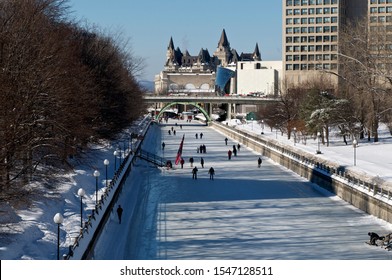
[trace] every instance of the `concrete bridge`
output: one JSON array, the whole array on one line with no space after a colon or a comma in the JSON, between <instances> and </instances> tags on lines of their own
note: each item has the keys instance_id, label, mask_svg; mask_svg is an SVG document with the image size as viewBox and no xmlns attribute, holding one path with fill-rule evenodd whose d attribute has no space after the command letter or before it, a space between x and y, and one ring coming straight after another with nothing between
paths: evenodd
<instances>
[{"instance_id":1,"label":"concrete bridge","mask_svg":"<svg viewBox=\"0 0 392 280\"><path fill-rule=\"evenodd\" d=\"M145 102L150 103L162 103L167 105L162 106L161 111L157 117L159 118L165 109L177 104L189 104L194 106L198 108L205 116L208 121L211 121L212 108L212 104L228 104L227 116L230 120L231 116L232 110L234 104L244 104L259 105L273 102L277 102L281 99L277 98L267 97L236 96L216 96L200 95L184 96L180 95L172 96L150 95L145 95L144 98ZM204 108L199 105L200 103L207 104Z\"/></svg>"}]
</instances>

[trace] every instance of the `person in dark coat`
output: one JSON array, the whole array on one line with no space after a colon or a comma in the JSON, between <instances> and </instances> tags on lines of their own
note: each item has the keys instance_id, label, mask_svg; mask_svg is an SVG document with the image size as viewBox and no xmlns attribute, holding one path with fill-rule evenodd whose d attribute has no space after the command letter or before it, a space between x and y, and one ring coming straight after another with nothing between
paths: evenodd
<instances>
[{"instance_id":1,"label":"person in dark coat","mask_svg":"<svg viewBox=\"0 0 392 280\"><path fill-rule=\"evenodd\" d=\"M193 167L193 164L194 160L192 156L189 160L191 167Z\"/></svg>"},{"instance_id":2,"label":"person in dark coat","mask_svg":"<svg viewBox=\"0 0 392 280\"><path fill-rule=\"evenodd\" d=\"M202 139L203 135L203 133L200 133L200 139Z\"/></svg>"},{"instance_id":3,"label":"person in dark coat","mask_svg":"<svg viewBox=\"0 0 392 280\"><path fill-rule=\"evenodd\" d=\"M195 137L197 140L198 138L198 134L196 132Z\"/></svg>"},{"instance_id":4,"label":"person in dark coat","mask_svg":"<svg viewBox=\"0 0 392 280\"><path fill-rule=\"evenodd\" d=\"M203 169L204 167L204 161L203 157L201 157L200 162L200 163L202 167Z\"/></svg>"},{"instance_id":5,"label":"person in dark coat","mask_svg":"<svg viewBox=\"0 0 392 280\"><path fill-rule=\"evenodd\" d=\"M228 159L231 160L232 152L230 149L228 152Z\"/></svg>"},{"instance_id":6,"label":"person in dark coat","mask_svg":"<svg viewBox=\"0 0 392 280\"><path fill-rule=\"evenodd\" d=\"M164 150L165 146L165 142L162 142L162 150Z\"/></svg>"},{"instance_id":7,"label":"person in dark coat","mask_svg":"<svg viewBox=\"0 0 392 280\"><path fill-rule=\"evenodd\" d=\"M227 146L228 141L227 137L226 139L225 137L225 143Z\"/></svg>"},{"instance_id":8,"label":"person in dark coat","mask_svg":"<svg viewBox=\"0 0 392 280\"><path fill-rule=\"evenodd\" d=\"M185 161L182 157L180 161L181 167L182 170L183 168L183 164L184 166Z\"/></svg>"},{"instance_id":9,"label":"person in dark coat","mask_svg":"<svg viewBox=\"0 0 392 280\"><path fill-rule=\"evenodd\" d=\"M119 221L119 224L121 224L121 221L123 210L121 207L121 205L118 205L117 212L118 217Z\"/></svg>"},{"instance_id":10,"label":"person in dark coat","mask_svg":"<svg viewBox=\"0 0 392 280\"><path fill-rule=\"evenodd\" d=\"M262 161L262 160L259 156L258 161L258 167L260 168Z\"/></svg>"},{"instance_id":11,"label":"person in dark coat","mask_svg":"<svg viewBox=\"0 0 392 280\"><path fill-rule=\"evenodd\" d=\"M197 174L198 170L196 166L192 169L192 179L198 180L197 179Z\"/></svg>"},{"instance_id":12,"label":"person in dark coat","mask_svg":"<svg viewBox=\"0 0 392 280\"><path fill-rule=\"evenodd\" d=\"M370 242L369 240L370 245L374 245L377 246L376 241L379 240L384 240L384 237L382 236L380 237L377 233L371 232L368 233L368 234L370 238Z\"/></svg>"},{"instance_id":13,"label":"person in dark coat","mask_svg":"<svg viewBox=\"0 0 392 280\"><path fill-rule=\"evenodd\" d=\"M208 172L210 176L210 180L215 180L213 179L214 175L215 172L213 167L211 167Z\"/></svg>"},{"instance_id":14,"label":"person in dark coat","mask_svg":"<svg viewBox=\"0 0 392 280\"><path fill-rule=\"evenodd\" d=\"M236 145L233 145L233 152L234 156L237 156L237 152Z\"/></svg>"},{"instance_id":15,"label":"person in dark coat","mask_svg":"<svg viewBox=\"0 0 392 280\"><path fill-rule=\"evenodd\" d=\"M240 148L241 146L238 142L237 147L238 153L240 150Z\"/></svg>"}]
</instances>

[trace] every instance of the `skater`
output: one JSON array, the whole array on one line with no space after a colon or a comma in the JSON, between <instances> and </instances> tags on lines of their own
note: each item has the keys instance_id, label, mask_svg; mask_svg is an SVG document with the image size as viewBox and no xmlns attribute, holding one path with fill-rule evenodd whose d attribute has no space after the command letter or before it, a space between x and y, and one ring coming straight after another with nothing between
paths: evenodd
<instances>
[{"instance_id":1,"label":"skater","mask_svg":"<svg viewBox=\"0 0 392 280\"><path fill-rule=\"evenodd\" d=\"M169 130L168 129L168 134L171 135L171 131Z\"/></svg>"},{"instance_id":2,"label":"skater","mask_svg":"<svg viewBox=\"0 0 392 280\"><path fill-rule=\"evenodd\" d=\"M202 156L200 161L202 168L204 168L204 160Z\"/></svg>"},{"instance_id":3,"label":"skater","mask_svg":"<svg viewBox=\"0 0 392 280\"><path fill-rule=\"evenodd\" d=\"M185 161L182 157L180 161L181 167L182 170L183 168L183 164L184 166Z\"/></svg>"},{"instance_id":4,"label":"skater","mask_svg":"<svg viewBox=\"0 0 392 280\"><path fill-rule=\"evenodd\" d=\"M224 139L225 141L226 146L228 142L228 139L227 138Z\"/></svg>"},{"instance_id":5,"label":"skater","mask_svg":"<svg viewBox=\"0 0 392 280\"><path fill-rule=\"evenodd\" d=\"M193 163L194 161L193 157L190 157L189 162L190 162L190 166L193 167Z\"/></svg>"},{"instance_id":6,"label":"skater","mask_svg":"<svg viewBox=\"0 0 392 280\"><path fill-rule=\"evenodd\" d=\"M195 137L197 140L198 138L198 134L196 132Z\"/></svg>"},{"instance_id":7,"label":"skater","mask_svg":"<svg viewBox=\"0 0 392 280\"><path fill-rule=\"evenodd\" d=\"M233 145L233 152L234 156L237 156L237 152L236 145Z\"/></svg>"},{"instance_id":8,"label":"skater","mask_svg":"<svg viewBox=\"0 0 392 280\"><path fill-rule=\"evenodd\" d=\"M384 240L385 237L383 236L380 237L377 233L371 232L368 233L368 234L370 238L369 244L372 245L373 245L377 246L376 241L379 240Z\"/></svg>"},{"instance_id":9,"label":"skater","mask_svg":"<svg viewBox=\"0 0 392 280\"><path fill-rule=\"evenodd\" d=\"M202 147L203 153L206 153L206 147L203 143Z\"/></svg>"},{"instance_id":10,"label":"skater","mask_svg":"<svg viewBox=\"0 0 392 280\"><path fill-rule=\"evenodd\" d=\"M259 156L258 161L258 167L260 168L262 161L262 160Z\"/></svg>"},{"instance_id":11,"label":"skater","mask_svg":"<svg viewBox=\"0 0 392 280\"><path fill-rule=\"evenodd\" d=\"M232 152L230 149L228 152L228 160L231 160Z\"/></svg>"},{"instance_id":12,"label":"skater","mask_svg":"<svg viewBox=\"0 0 392 280\"><path fill-rule=\"evenodd\" d=\"M121 207L121 205L118 205L117 212L118 217L119 221L119 224L121 224L121 221L123 210Z\"/></svg>"},{"instance_id":13,"label":"skater","mask_svg":"<svg viewBox=\"0 0 392 280\"><path fill-rule=\"evenodd\" d=\"M162 150L164 150L165 146L165 142L162 142Z\"/></svg>"},{"instance_id":14,"label":"skater","mask_svg":"<svg viewBox=\"0 0 392 280\"><path fill-rule=\"evenodd\" d=\"M240 147L241 147L239 143L238 142L237 147L238 153L240 151Z\"/></svg>"},{"instance_id":15,"label":"skater","mask_svg":"<svg viewBox=\"0 0 392 280\"><path fill-rule=\"evenodd\" d=\"M200 133L200 139L202 139L203 135L203 133Z\"/></svg>"},{"instance_id":16,"label":"skater","mask_svg":"<svg viewBox=\"0 0 392 280\"><path fill-rule=\"evenodd\" d=\"M211 167L208 172L210 175L210 180L215 180L213 179L214 175L215 172L213 167Z\"/></svg>"},{"instance_id":17,"label":"skater","mask_svg":"<svg viewBox=\"0 0 392 280\"><path fill-rule=\"evenodd\" d=\"M176 130L173 130L174 137L176 134Z\"/></svg>"},{"instance_id":18,"label":"skater","mask_svg":"<svg viewBox=\"0 0 392 280\"><path fill-rule=\"evenodd\" d=\"M195 166L192 171L192 179L198 180L197 179L197 174L198 170L196 166Z\"/></svg>"}]
</instances>

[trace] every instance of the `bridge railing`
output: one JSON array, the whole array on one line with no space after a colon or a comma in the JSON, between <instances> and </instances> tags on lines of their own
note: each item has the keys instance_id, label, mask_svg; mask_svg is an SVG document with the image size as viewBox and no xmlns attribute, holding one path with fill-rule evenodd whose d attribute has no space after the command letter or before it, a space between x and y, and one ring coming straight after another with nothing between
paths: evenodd
<instances>
[{"instance_id":1,"label":"bridge railing","mask_svg":"<svg viewBox=\"0 0 392 280\"><path fill-rule=\"evenodd\" d=\"M146 151L141 149L140 148L137 155L142 158L146 160L162 167L162 166L166 166L167 161L165 158L158 156L157 155Z\"/></svg>"}]
</instances>

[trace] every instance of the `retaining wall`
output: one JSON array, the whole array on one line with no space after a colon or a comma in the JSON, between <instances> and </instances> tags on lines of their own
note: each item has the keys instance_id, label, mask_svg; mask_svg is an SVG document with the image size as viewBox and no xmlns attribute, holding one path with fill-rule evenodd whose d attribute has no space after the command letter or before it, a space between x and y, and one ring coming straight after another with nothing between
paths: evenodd
<instances>
[{"instance_id":1,"label":"retaining wall","mask_svg":"<svg viewBox=\"0 0 392 280\"><path fill-rule=\"evenodd\" d=\"M297 150L293 147L288 146L277 141L242 131L236 129L219 123L211 122L210 126L231 138L256 151L314 183L327 190L333 193L354 206L370 214L386 221L392 224L392 192L390 187L381 185L374 182L374 180L366 180L362 176L351 171L344 170L336 163L319 160L315 155L302 151Z\"/></svg>"}]
</instances>

